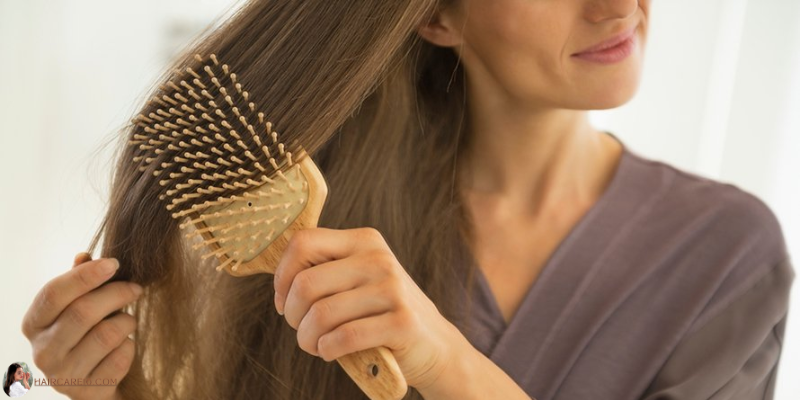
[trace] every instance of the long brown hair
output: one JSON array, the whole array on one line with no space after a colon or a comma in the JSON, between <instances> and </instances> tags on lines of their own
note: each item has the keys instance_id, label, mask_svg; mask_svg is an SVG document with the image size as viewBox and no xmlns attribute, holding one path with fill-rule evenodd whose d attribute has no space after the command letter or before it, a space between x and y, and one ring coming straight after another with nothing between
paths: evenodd
<instances>
[{"instance_id":1,"label":"long brown hair","mask_svg":"<svg viewBox=\"0 0 800 400\"><path fill-rule=\"evenodd\" d=\"M4 391L8 396L10 391L10 387L15 381L15 377L16 371L20 368L22 368L20 364L16 363L9 364L3 386Z\"/></svg>"},{"instance_id":2,"label":"long brown hair","mask_svg":"<svg viewBox=\"0 0 800 400\"><path fill-rule=\"evenodd\" d=\"M419 38L415 29L444 4L435 0L290 1L250 0L218 28L189 45L159 81L158 88L173 77L174 71L190 63L193 55L214 53L235 71L253 99L261 99L268 119L274 123L285 143L299 142L319 165L329 186L329 195L319 225L334 228L376 227L383 235L400 262L446 318L457 324L460 320L455 281L463 276L457 266L469 225L459 199L455 176L457 157L465 139L465 96L463 71L452 49L433 46ZM125 309L137 317L136 356L130 371L118 386L126 399L295 399L366 398L335 362L328 363L303 351L296 345L296 333L273 308L273 275L263 274L241 278L221 274L184 244L182 233L157 196L158 179L144 176L132 161L135 149L125 145L137 128L130 123L119 136L108 210L90 246L90 253L102 241L102 257L116 257L121 266L114 280L131 280L146 287L141 299ZM159 106L148 103L137 112L147 115ZM406 398L421 398L412 387Z\"/></svg>"}]
</instances>

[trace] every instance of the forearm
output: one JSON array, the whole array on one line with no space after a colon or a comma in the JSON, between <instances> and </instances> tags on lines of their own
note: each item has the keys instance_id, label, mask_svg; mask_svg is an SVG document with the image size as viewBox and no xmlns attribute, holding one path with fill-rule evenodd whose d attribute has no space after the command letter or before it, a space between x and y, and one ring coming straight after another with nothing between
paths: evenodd
<instances>
[{"instance_id":1,"label":"forearm","mask_svg":"<svg viewBox=\"0 0 800 400\"><path fill-rule=\"evenodd\" d=\"M477 399L485 399L494 398L512 400L532 400L529 396L500 368L484 355L470 345L470 347L460 354L464 355L450 364L437 379L435 383L423 388L417 388L419 392L426 400Z\"/></svg>"}]
</instances>

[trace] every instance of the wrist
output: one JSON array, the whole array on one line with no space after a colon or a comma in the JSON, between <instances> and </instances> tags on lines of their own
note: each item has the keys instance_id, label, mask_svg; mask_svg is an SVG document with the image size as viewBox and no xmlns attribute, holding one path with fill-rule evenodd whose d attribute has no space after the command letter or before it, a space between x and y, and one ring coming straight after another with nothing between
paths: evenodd
<instances>
[{"instance_id":1,"label":"wrist","mask_svg":"<svg viewBox=\"0 0 800 400\"><path fill-rule=\"evenodd\" d=\"M445 364L425 385L414 386L423 398L427 400L474 399L499 398L510 400L531 400L530 396L507 374L489 358L474 347L463 335L459 335L460 340L454 340L457 345L449 347L452 351Z\"/></svg>"},{"instance_id":2,"label":"wrist","mask_svg":"<svg viewBox=\"0 0 800 400\"><path fill-rule=\"evenodd\" d=\"M469 385L473 380L474 374L481 361L482 356L454 326L460 340L455 341L456 345L450 347L451 351L435 375L428 381L415 387L422 397L429 400L458 398L465 399L473 392Z\"/></svg>"}]
</instances>

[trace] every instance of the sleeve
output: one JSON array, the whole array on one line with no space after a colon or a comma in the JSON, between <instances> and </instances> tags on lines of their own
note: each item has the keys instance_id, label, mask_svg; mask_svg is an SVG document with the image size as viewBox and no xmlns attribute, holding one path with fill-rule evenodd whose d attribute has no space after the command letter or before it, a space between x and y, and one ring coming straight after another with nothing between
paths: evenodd
<instances>
[{"instance_id":1,"label":"sleeve","mask_svg":"<svg viewBox=\"0 0 800 400\"><path fill-rule=\"evenodd\" d=\"M772 400L773 396L787 318L789 297L794 272L788 258L773 267L749 289L737 297L699 327L692 328L678 344L643 395L642 400Z\"/></svg>"},{"instance_id":2,"label":"sleeve","mask_svg":"<svg viewBox=\"0 0 800 400\"><path fill-rule=\"evenodd\" d=\"M10 386L9 391L9 397L19 397L25 394L28 390L18 381L16 382Z\"/></svg>"}]
</instances>

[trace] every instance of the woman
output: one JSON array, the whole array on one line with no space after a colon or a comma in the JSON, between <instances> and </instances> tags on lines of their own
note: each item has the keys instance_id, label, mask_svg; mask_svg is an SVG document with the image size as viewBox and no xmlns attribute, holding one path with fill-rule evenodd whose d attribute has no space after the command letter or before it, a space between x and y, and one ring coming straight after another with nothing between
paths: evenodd
<instances>
[{"instance_id":1,"label":"woman","mask_svg":"<svg viewBox=\"0 0 800 400\"><path fill-rule=\"evenodd\" d=\"M22 397L30 388L28 380L29 380L30 374L24 371L21 365L17 363L12 363L8 368L5 381L3 387L6 394L10 397Z\"/></svg>"},{"instance_id":2,"label":"woman","mask_svg":"<svg viewBox=\"0 0 800 400\"><path fill-rule=\"evenodd\" d=\"M275 274L239 278L216 274L182 243L178 224L155 198L159 180L136 169L133 148L121 146L108 212L90 250L103 238L102 261L79 253L73 269L46 284L26 316L22 329L33 344L36 365L48 376L121 379L116 387L55 387L74 399L182 399L187 398L348 399L365 397L333 360L350 352L382 345L392 351L411 389L408 399L705 399L724 393L726 398L771 398L793 273L778 222L761 200L735 187L691 174L634 153L617 138L588 124L587 110L618 107L633 97L640 77L648 24L649 0L492 0L339 2L308 0L300 2L251 1L217 30L189 49L175 67L191 62L191 55L215 53L235 70L254 99L269 99L269 114L285 143L300 142L321 168L331 190L318 227L294 234ZM150 103L140 111L146 115L158 108ZM127 141L136 129L132 127L121 139ZM103 317L124 306L126 312Z\"/></svg>"}]
</instances>

